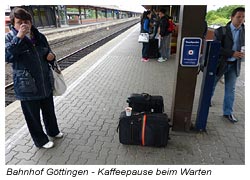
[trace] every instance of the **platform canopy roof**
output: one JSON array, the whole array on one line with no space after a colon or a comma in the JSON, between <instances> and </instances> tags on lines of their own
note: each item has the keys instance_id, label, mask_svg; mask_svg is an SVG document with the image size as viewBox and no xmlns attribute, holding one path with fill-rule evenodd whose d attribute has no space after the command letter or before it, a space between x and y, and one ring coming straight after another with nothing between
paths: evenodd
<instances>
[{"instance_id":1,"label":"platform canopy roof","mask_svg":"<svg viewBox=\"0 0 250 180\"><path fill-rule=\"evenodd\" d=\"M144 10L143 6L139 5L127 6L129 5L94 5L92 6L99 7L109 9L124 11L133 12L138 12L140 13L144 11L145 9Z\"/></svg>"}]
</instances>

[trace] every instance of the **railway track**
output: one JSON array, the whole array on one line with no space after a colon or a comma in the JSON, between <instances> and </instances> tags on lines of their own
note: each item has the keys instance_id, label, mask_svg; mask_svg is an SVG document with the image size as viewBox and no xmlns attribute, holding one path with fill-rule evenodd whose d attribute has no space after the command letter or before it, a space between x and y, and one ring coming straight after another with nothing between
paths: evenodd
<instances>
[{"instance_id":1,"label":"railway track","mask_svg":"<svg viewBox=\"0 0 250 180\"><path fill-rule=\"evenodd\" d=\"M131 27L138 23L139 22L134 22L134 23L127 25L129 26L123 27L121 28L109 35L103 37L95 41L90 43L79 49L57 60L62 70L65 69L93 51L94 50L111 40L122 33L127 30ZM16 100L14 93L14 91L13 82L5 86L5 107L7 106Z\"/></svg>"}]
</instances>

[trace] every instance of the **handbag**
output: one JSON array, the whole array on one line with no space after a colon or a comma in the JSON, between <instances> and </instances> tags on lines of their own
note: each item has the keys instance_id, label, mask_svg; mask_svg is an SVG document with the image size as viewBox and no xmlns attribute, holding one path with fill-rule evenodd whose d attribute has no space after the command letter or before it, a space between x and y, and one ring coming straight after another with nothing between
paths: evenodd
<instances>
[{"instance_id":1,"label":"handbag","mask_svg":"<svg viewBox=\"0 0 250 180\"><path fill-rule=\"evenodd\" d=\"M149 42L149 34L147 33L140 33L138 40L139 43L145 43Z\"/></svg>"},{"instance_id":2,"label":"handbag","mask_svg":"<svg viewBox=\"0 0 250 180\"><path fill-rule=\"evenodd\" d=\"M128 106L132 108L133 112L145 112L150 113L148 112L155 113L163 113L164 111L164 106L163 97L158 95L159 96L152 96L146 93L138 94L134 93L129 96L131 97L128 97L127 102L129 103Z\"/></svg>"},{"instance_id":3,"label":"handbag","mask_svg":"<svg viewBox=\"0 0 250 180\"><path fill-rule=\"evenodd\" d=\"M67 87L67 86L64 79L63 75L59 66L56 60L55 60L53 64L51 65L50 63L50 68L52 72L53 78L53 95L56 96L60 96L66 91Z\"/></svg>"}]
</instances>

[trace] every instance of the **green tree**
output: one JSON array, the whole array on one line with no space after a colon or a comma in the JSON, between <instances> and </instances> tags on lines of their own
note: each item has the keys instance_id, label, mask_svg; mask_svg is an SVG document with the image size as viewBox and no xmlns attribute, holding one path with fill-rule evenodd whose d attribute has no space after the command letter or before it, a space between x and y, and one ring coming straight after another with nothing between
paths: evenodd
<instances>
[{"instance_id":1,"label":"green tree","mask_svg":"<svg viewBox=\"0 0 250 180\"><path fill-rule=\"evenodd\" d=\"M244 5L228 5L230 6L225 6L220 8L216 10L214 10L207 12L206 18L208 25L226 25L230 20L231 14L234 9L238 7L244 7Z\"/></svg>"},{"instance_id":2,"label":"green tree","mask_svg":"<svg viewBox=\"0 0 250 180\"><path fill-rule=\"evenodd\" d=\"M67 12L72 12L79 13L79 9L77 8L67 8Z\"/></svg>"}]
</instances>

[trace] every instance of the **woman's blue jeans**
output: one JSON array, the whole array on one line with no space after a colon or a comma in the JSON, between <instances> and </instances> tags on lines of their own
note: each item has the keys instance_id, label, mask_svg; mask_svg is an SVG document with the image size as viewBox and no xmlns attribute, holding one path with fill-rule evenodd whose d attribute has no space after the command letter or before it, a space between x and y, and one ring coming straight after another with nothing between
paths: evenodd
<instances>
[{"instance_id":1,"label":"woman's blue jeans","mask_svg":"<svg viewBox=\"0 0 250 180\"><path fill-rule=\"evenodd\" d=\"M143 43L142 52L142 58L148 58L149 44L150 43Z\"/></svg>"}]
</instances>

